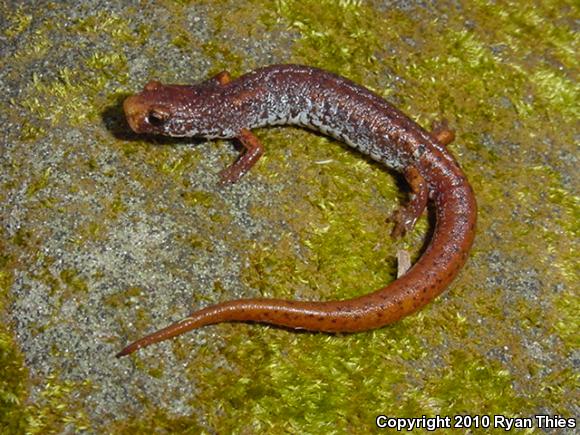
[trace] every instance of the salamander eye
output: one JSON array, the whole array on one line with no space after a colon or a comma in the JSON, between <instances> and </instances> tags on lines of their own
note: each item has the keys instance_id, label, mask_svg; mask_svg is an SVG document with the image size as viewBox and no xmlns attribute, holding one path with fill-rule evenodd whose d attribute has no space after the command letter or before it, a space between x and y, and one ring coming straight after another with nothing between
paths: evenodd
<instances>
[{"instance_id":1,"label":"salamander eye","mask_svg":"<svg viewBox=\"0 0 580 435\"><path fill-rule=\"evenodd\" d=\"M154 109L149 112L146 119L149 124L155 127L158 127L164 124L165 121L169 118L169 114L166 112L159 111Z\"/></svg>"}]
</instances>

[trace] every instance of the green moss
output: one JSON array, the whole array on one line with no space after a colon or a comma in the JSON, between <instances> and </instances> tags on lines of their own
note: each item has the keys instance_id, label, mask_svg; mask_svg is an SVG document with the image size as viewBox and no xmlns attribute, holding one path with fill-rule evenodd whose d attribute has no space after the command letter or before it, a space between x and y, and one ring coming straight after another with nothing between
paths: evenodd
<instances>
[{"instance_id":1,"label":"green moss","mask_svg":"<svg viewBox=\"0 0 580 435\"><path fill-rule=\"evenodd\" d=\"M193 41L189 35L189 34L182 30L180 30L176 36L171 40L171 43L178 48L187 51L187 50L192 48L194 44L193 45Z\"/></svg>"},{"instance_id":2,"label":"green moss","mask_svg":"<svg viewBox=\"0 0 580 435\"><path fill-rule=\"evenodd\" d=\"M123 198L122 198L121 194L117 194L111 201L109 204L109 218L112 219L118 218L120 214L121 214L126 211L126 205Z\"/></svg>"},{"instance_id":3,"label":"green moss","mask_svg":"<svg viewBox=\"0 0 580 435\"><path fill-rule=\"evenodd\" d=\"M340 73L352 78L362 77L363 72L367 74L377 69L377 55L382 49L377 32L372 30L380 27L380 18L372 8L358 1L310 0L303 1L291 0L283 0L275 3L274 7L263 2L253 2L263 5L262 21L267 25L271 25L282 18L290 29L301 34L293 49L293 56L326 69Z\"/></svg>"},{"instance_id":4,"label":"green moss","mask_svg":"<svg viewBox=\"0 0 580 435\"><path fill-rule=\"evenodd\" d=\"M26 428L26 432L32 434L38 434L47 433L47 431L57 431L61 430L65 427L73 428L79 431L84 431L90 429L90 423L82 407L82 401L78 399L88 392L90 385L88 382L80 383L76 383L68 381L62 382L54 375L49 375L45 380L38 403L32 404L27 407L28 419ZM72 398L77 397L77 401Z\"/></svg>"},{"instance_id":5,"label":"green moss","mask_svg":"<svg viewBox=\"0 0 580 435\"><path fill-rule=\"evenodd\" d=\"M3 15L4 18L8 24L8 25L4 31L4 35L9 38L12 38L18 36L29 28L33 18L32 14L24 13L24 7L21 6L15 10L9 11L11 10L6 11Z\"/></svg>"},{"instance_id":6,"label":"green moss","mask_svg":"<svg viewBox=\"0 0 580 435\"><path fill-rule=\"evenodd\" d=\"M147 364L147 366L145 369L150 376L154 378L160 379L163 378L164 374L163 362L159 359L158 362L156 366L151 366L151 364Z\"/></svg>"},{"instance_id":7,"label":"green moss","mask_svg":"<svg viewBox=\"0 0 580 435\"><path fill-rule=\"evenodd\" d=\"M140 46L146 43L151 34L152 26L142 23L136 26L127 21L125 17L112 14L108 11L101 10L75 21L71 27L71 32L85 35L90 38L94 38L103 35L108 35L112 39L114 43L128 44Z\"/></svg>"},{"instance_id":8,"label":"green moss","mask_svg":"<svg viewBox=\"0 0 580 435\"><path fill-rule=\"evenodd\" d=\"M34 125L27 121L22 123L20 136L20 140L27 142L36 140L40 137L44 136L46 133L46 129L38 126Z\"/></svg>"},{"instance_id":9,"label":"green moss","mask_svg":"<svg viewBox=\"0 0 580 435\"><path fill-rule=\"evenodd\" d=\"M553 303L557 313L554 324L554 328L567 347L572 351L580 347L580 340L578 334L580 326L580 322L578 317L578 313L580 308L580 302L578 297L571 288L562 295L555 297ZM576 273L576 283L577 281L578 273Z\"/></svg>"},{"instance_id":10,"label":"green moss","mask_svg":"<svg viewBox=\"0 0 580 435\"><path fill-rule=\"evenodd\" d=\"M422 375L406 367L405 361L412 361L417 368L430 359L428 350L416 334L420 331L404 323L399 333L393 330L336 337L313 334L298 335L256 326L226 325L219 327L222 335L226 334L228 346L219 353L210 347L198 349L187 364L197 368L195 378L204 388L195 403L203 409L209 426L225 431L322 433L332 428L371 428L376 415L382 414L406 417L467 414L478 413L526 416L524 411L533 405L514 390L512 376L497 362L489 361L479 355L461 350L452 353L443 367L430 369ZM228 360L227 368L215 369L216 362ZM227 413L218 412L227 408Z\"/></svg>"},{"instance_id":11,"label":"green moss","mask_svg":"<svg viewBox=\"0 0 580 435\"><path fill-rule=\"evenodd\" d=\"M80 273L73 269L64 269L60 272L59 276L62 281L70 292L75 293L86 293L88 290L88 286L85 280L80 277Z\"/></svg>"},{"instance_id":12,"label":"green moss","mask_svg":"<svg viewBox=\"0 0 580 435\"><path fill-rule=\"evenodd\" d=\"M133 307L138 297L142 295L142 289L138 287L130 287L125 290L110 295L104 298L104 303L114 309L129 308Z\"/></svg>"},{"instance_id":13,"label":"green moss","mask_svg":"<svg viewBox=\"0 0 580 435\"><path fill-rule=\"evenodd\" d=\"M11 332L6 324L0 324L0 365L2 369L2 376L0 376L0 429L7 433L20 433L24 431L27 417L24 406L28 394L27 389L28 374L21 353L15 343ZM0 275L0 313L4 314L8 308L11 299L9 294L14 278L11 268L12 258L7 252L6 246L0 237ZM0 229L1 236L4 230Z\"/></svg>"},{"instance_id":14,"label":"green moss","mask_svg":"<svg viewBox=\"0 0 580 435\"><path fill-rule=\"evenodd\" d=\"M23 405L28 397L27 386L27 371L25 367L22 354L18 351L11 334L5 326L0 326L0 363L3 369L3 375L0 379L0 421L0 427L4 433L23 433L27 425L27 414Z\"/></svg>"},{"instance_id":15,"label":"green moss","mask_svg":"<svg viewBox=\"0 0 580 435\"><path fill-rule=\"evenodd\" d=\"M234 48L223 42L211 40L204 43L201 47L204 55L213 60L212 67L209 72L210 76L226 70L233 74L239 74L242 70L241 65L242 67L243 60L242 56L236 53Z\"/></svg>"},{"instance_id":16,"label":"green moss","mask_svg":"<svg viewBox=\"0 0 580 435\"><path fill-rule=\"evenodd\" d=\"M31 197L41 190L46 188L49 184L49 181L51 174L52 169L49 166L43 173L43 174L38 177L34 180L30 182L26 190L27 196Z\"/></svg>"},{"instance_id":17,"label":"green moss","mask_svg":"<svg viewBox=\"0 0 580 435\"><path fill-rule=\"evenodd\" d=\"M183 178L184 173L189 173L195 166L197 158L196 153L190 152L186 152L176 155L173 153L168 153L167 159L160 159L160 164L158 168L163 175L171 175L178 179Z\"/></svg>"},{"instance_id":18,"label":"green moss","mask_svg":"<svg viewBox=\"0 0 580 435\"><path fill-rule=\"evenodd\" d=\"M28 34L13 55L13 59L24 69L38 59L52 56L55 50L63 50L67 47L55 47L51 42L56 36L72 32L82 45L84 39L101 38L105 35L111 42L111 48L105 52L89 49L84 59L75 59L68 63L77 62L74 66L69 65L50 69L51 74L41 74L35 69L28 84L24 82L19 96L10 102L13 106L22 110L22 120L21 139L26 140L33 140L44 135L47 131L63 124L80 126L87 122L96 122L103 108L114 96L102 96L104 90L110 91L111 86L124 83L128 77L126 58L121 48L132 45L142 46L147 40L150 33L150 27L145 25L130 26L124 18L102 11L79 19L63 27L62 22L70 22L69 18L63 15L62 19L47 20L37 25L34 32ZM30 76L27 71L26 77Z\"/></svg>"},{"instance_id":19,"label":"green moss","mask_svg":"<svg viewBox=\"0 0 580 435\"><path fill-rule=\"evenodd\" d=\"M141 418L133 421L119 422L109 426L109 428L114 428L114 433L122 435L131 435L137 433L146 433L150 431L152 427L159 431L171 433L188 434L198 434L205 435L211 433L189 416L183 417L177 417L173 415L169 415L164 411L157 409L158 410L145 411Z\"/></svg>"},{"instance_id":20,"label":"green moss","mask_svg":"<svg viewBox=\"0 0 580 435\"><path fill-rule=\"evenodd\" d=\"M214 195L208 192L198 191L193 191L189 190L182 193L181 195L184 201L188 206L192 207L200 205L206 208L210 208L214 203Z\"/></svg>"},{"instance_id":21,"label":"green moss","mask_svg":"<svg viewBox=\"0 0 580 435\"><path fill-rule=\"evenodd\" d=\"M111 53L95 52L86 60L86 66L93 71L97 71L102 75L101 79L103 83L99 83L100 88L105 86L105 80L125 80L127 75L121 75L118 73L127 71L127 62L124 56L118 53Z\"/></svg>"},{"instance_id":22,"label":"green moss","mask_svg":"<svg viewBox=\"0 0 580 435\"><path fill-rule=\"evenodd\" d=\"M580 116L580 89L577 84L563 74L544 67L534 72L530 79L535 84L538 95L550 108L561 110L562 114L572 119L578 119Z\"/></svg>"},{"instance_id":23,"label":"green moss","mask_svg":"<svg viewBox=\"0 0 580 435\"><path fill-rule=\"evenodd\" d=\"M513 384L514 380L511 374L502 367L501 363L487 360L478 355L462 350L456 350L450 354L447 368L432 373L434 382L427 382L429 395L439 402L444 414L449 415L472 414L474 409L482 410L481 405L485 406L485 413L491 415L527 416L526 409L530 409L534 406L531 400L522 398L515 390Z\"/></svg>"},{"instance_id":24,"label":"green moss","mask_svg":"<svg viewBox=\"0 0 580 435\"><path fill-rule=\"evenodd\" d=\"M117 80L124 81L127 76L126 61L123 55L115 54L108 54L94 53L86 62L87 69L80 72L67 67L63 67L59 69L55 79L42 79L38 74L33 73L31 83L23 89L23 96L12 103L18 105L45 128L47 125L44 120L48 121L48 126L53 127L65 122L75 125L81 125L88 120L95 121L102 106L90 104L104 88L109 80L113 77Z\"/></svg>"},{"instance_id":25,"label":"green moss","mask_svg":"<svg viewBox=\"0 0 580 435\"><path fill-rule=\"evenodd\" d=\"M28 377L21 354L14 351L15 347L12 338L4 331L0 331L0 359L3 369L3 376L0 382L0 427L4 433L18 433L39 434L61 430L65 427L74 428L80 432L90 428L89 420L81 408L79 400L74 400L73 396L77 398L86 392L89 387L87 383L81 384L70 382L60 382L56 376L49 376L41 391L39 402L32 404L26 404L28 393L27 381Z\"/></svg>"},{"instance_id":26,"label":"green moss","mask_svg":"<svg viewBox=\"0 0 580 435\"><path fill-rule=\"evenodd\" d=\"M16 246L22 248L26 248L30 246L32 235L31 231L25 228L19 228L11 239L11 242Z\"/></svg>"}]
</instances>

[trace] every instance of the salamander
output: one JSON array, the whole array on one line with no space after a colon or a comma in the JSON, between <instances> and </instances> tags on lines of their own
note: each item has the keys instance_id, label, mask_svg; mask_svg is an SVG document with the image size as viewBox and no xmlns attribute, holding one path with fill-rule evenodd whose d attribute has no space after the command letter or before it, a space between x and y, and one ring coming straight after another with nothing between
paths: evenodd
<instances>
[{"instance_id":1,"label":"salamander","mask_svg":"<svg viewBox=\"0 0 580 435\"><path fill-rule=\"evenodd\" d=\"M423 307L444 291L465 263L474 238L476 221L476 202L473 190L456 161L444 146L453 139L453 133L443 126L429 133L375 93L345 78L314 67L295 65L275 65L258 69L233 80L226 71L195 85L164 85L156 81L148 82L142 92L125 99L123 106L128 124L134 132L178 137L225 138L238 140L244 151L233 164L221 172L221 183L236 183L263 155L263 146L250 130L273 125L292 125L314 130L343 142L389 168L401 172L411 188L410 201L394 215L393 236L400 237L413 226L431 200L435 210L435 227L428 245L417 262L393 282L369 294L347 300L317 302L273 299L241 299L224 302L195 311L186 318L136 341L119 352L118 357L130 354L141 348L202 326L223 322L240 321L264 323L290 328L331 333L365 331L393 323Z\"/></svg>"}]
</instances>

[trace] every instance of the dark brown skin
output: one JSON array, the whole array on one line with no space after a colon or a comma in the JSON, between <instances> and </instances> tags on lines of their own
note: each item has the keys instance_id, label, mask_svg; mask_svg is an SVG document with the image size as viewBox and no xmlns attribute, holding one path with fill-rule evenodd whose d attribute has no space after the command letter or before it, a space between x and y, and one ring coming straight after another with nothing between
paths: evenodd
<instances>
[{"instance_id":1,"label":"dark brown skin","mask_svg":"<svg viewBox=\"0 0 580 435\"><path fill-rule=\"evenodd\" d=\"M462 171L444 146L454 139L454 134L441 123L430 134L374 93L346 79L316 68L296 65L275 65L252 72L232 81L226 71L195 86L165 85L151 81L141 93L128 98L123 105L129 125L135 132L176 136L237 138L246 152L232 165L221 173L223 184L234 183L252 167L263 153L262 145L250 130L262 126L282 124L298 125L320 131L345 142L374 159L401 172L410 185L412 192L410 202L393 216L394 225L393 236L400 237L411 228L424 210L429 199L435 204L436 223L432 239L420 259L394 282L365 296L343 301L310 302L270 299L244 299L225 302L196 311L183 320L138 340L122 350L117 356L127 355L141 348L205 325L229 321L247 321L265 323L296 329L330 332L350 332L370 330L392 323L420 309L444 291L466 261L475 234L476 204L473 192Z\"/></svg>"}]
</instances>

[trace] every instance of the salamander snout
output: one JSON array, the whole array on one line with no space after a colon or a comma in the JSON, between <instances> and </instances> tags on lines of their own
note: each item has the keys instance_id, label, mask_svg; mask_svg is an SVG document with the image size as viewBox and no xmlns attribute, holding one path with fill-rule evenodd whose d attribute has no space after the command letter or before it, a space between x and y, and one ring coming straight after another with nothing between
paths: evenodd
<instances>
[{"instance_id":1,"label":"salamander snout","mask_svg":"<svg viewBox=\"0 0 580 435\"><path fill-rule=\"evenodd\" d=\"M170 111L159 105L153 105L140 95L133 95L124 100L123 107L127 121L132 130L137 133L157 133L162 131L165 123L170 117Z\"/></svg>"},{"instance_id":2,"label":"salamander snout","mask_svg":"<svg viewBox=\"0 0 580 435\"><path fill-rule=\"evenodd\" d=\"M138 95L127 97L123 103L123 108L125 113L126 119L129 125L134 132L139 133L146 132L141 127L146 116L148 110L146 105L141 102Z\"/></svg>"}]
</instances>

